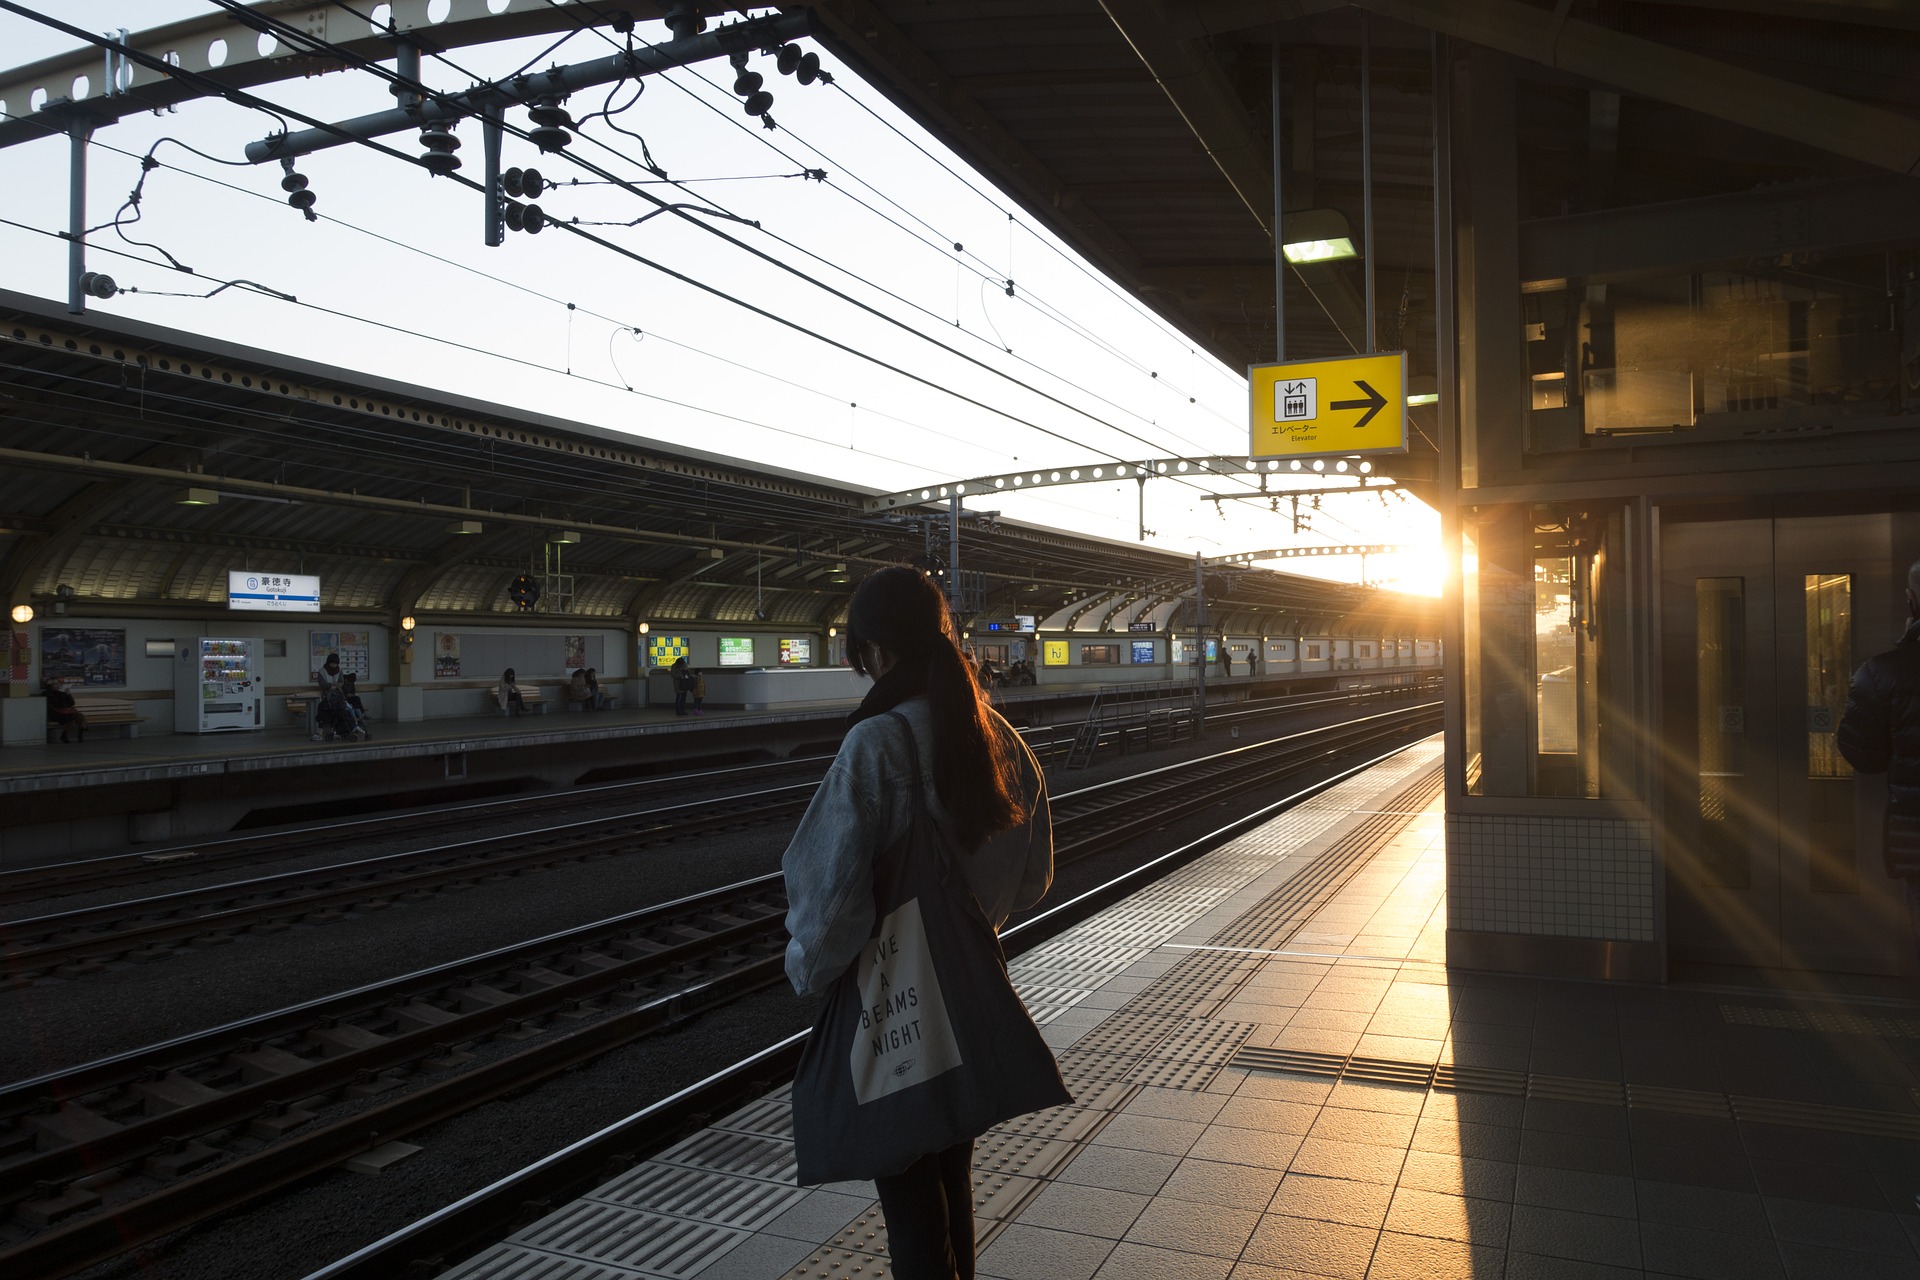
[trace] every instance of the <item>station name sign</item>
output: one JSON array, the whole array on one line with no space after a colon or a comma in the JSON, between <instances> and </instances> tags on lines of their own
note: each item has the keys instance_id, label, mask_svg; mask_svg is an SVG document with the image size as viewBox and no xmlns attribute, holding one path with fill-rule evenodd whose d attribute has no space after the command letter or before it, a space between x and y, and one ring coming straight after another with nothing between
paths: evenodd
<instances>
[{"instance_id":1,"label":"station name sign","mask_svg":"<svg viewBox=\"0 0 1920 1280\"><path fill-rule=\"evenodd\" d=\"M1127 630L1132 633L1151 633L1157 630L1156 625L1151 622L1129 622Z\"/></svg>"},{"instance_id":2,"label":"station name sign","mask_svg":"<svg viewBox=\"0 0 1920 1280\"><path fill-rule=\"evenodd\" d=\"M229 609L234 610L318 613L320 609L320 578L315 575L264 573L244 571L229 571Z\"/></svg>"},{"instance_id":3,"label":"station name sign","mask_svg":"<svg viewBox=\"0 0 1920 1280\"><path fill-rule=\"evenodd\" d=\"M1404 351L1324 360L1266 364L1250 366L1250 456L1270 458L1297 458L1402 453L1408 450L1406 408L1406 357Z\"/></svg>"}]
</instances>

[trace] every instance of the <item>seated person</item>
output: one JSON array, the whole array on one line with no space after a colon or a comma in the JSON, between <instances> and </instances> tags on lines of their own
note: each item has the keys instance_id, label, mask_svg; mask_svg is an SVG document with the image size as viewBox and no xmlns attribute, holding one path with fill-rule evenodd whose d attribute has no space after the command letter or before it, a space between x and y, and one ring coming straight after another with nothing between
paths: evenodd
<instances>
[{"instance_id":1,"label":"seated person","mask_svg":"<svg viewBox=\"0 0 1920 1280\"><path fill-rule=\"evenodd\" d=\"M314 741L332 740L336 738L358 740L367 737L365 729L360 726L354 707L349 704L345 690L347 686L343 680L320 695L315 710L315 730L312 736Z\"/></svg>"},{"instance_id":2,"label":"seated person","mask_svg":"<svg viewBox=\"0 0 1920 1280\"><path fill-rule=\"evenodd\" d=\"M509 716L526 713L526 708L522 694L517 685L515 669L507 668L496 689L495 696L502 715Z\"/></svg>"},{"instance_id":3,"label":"seated person","mask_svg":"<svg viewBox=\"0 0 1920 1280\"><path fill-rule=\"evenodd\" d=\"M84 741L86 722L84 715L78 710L74 698L64 689L64 680L54 679L43 682L42 689L45 697L48 725L59 727L61 743L70 742L69 734L77 729L79 741Z\"/></svg>"},{"instance_id":4,"label":"seated person","mask_svg":"<svg viewBox=\"0 0 1920 1280\"><path fill-rule=\"evenodd\" d=\"M609 708L611 704L611 697L600 690L596 669L588 668L585 672L586 685L593 698L592 710L604 710Z\"/></svg>"},{"instance_id":5,"label":"seated person","mask_svg":"<svg viewBox=\"0 0 1920 1280\"><path fill-rule=\"evenodd\" d=\"M588 682L586 670L584 668L573 671L566 695L570 707L576 706L587 712L597 710L595 692Z\"/></svg>"},{"instance_id":6,"label":"seated person","mask_svg":"<svg viewBox=\"0 0 1920 1280\"><path fill-rule=\"evenodd\" d=\"M369 718L361 698L357 693L357 675L351 671L342 674L340 688L345 702L353 714L354 727L363 739L369 736L366 726Z\"/></svg>"}]
</instances>

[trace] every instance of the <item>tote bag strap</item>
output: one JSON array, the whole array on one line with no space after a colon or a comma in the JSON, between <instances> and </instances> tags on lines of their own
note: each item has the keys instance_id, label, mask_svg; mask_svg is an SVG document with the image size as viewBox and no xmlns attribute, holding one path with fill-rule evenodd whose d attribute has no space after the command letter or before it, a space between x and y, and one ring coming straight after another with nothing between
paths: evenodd
<instances>
[{"instance_id":1,"label":"tote bag strap","mask_svg":"<svg viewBox=\"0 0 1920 1280\"><path fill-rule=\"evenodd\" d=\"M914 807L913 824L922 825L932 834L929 843L935 850L943 871L965 897L966 904L984 921L985 913L962 869L958 866L949 834L928 809L916 735L911 722L897 711L888 711L887 715L899 723L906 736L910 764ZM909 850L917 843L910 836L905 848Z\"/></svg>"}]
</instances>

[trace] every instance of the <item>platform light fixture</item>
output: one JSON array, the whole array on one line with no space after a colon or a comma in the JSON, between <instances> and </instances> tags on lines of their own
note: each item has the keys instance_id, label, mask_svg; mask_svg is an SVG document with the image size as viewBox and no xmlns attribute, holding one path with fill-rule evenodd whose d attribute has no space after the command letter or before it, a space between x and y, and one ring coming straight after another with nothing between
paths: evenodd
<instances>
[{"instance_id":1,"label":"platform light fixture","mask_svg":"<svg viewBox=\"0 0 1920 1280\"><path fill-rule=\"evenodd\" d=\"M583 539L578 531L570 530L556 530L549 535L548 540L550 544L570 545L580 543Z\"/></svg>"},{"instance_id":2,"label":"platform light fixture","mask_svg":"<svg viewBox=\"0 0 1920 1280\"><path fill-rule=\"evenodd\" d=\"M31 622L36 613L30 604L23 603L13 606L10 617L15 624L25 624Z\"/></svg>"},{"instance_id":3,"label":"platform light fixture","mask_svg":"<svg viewBox=\"0 0 1920 1280\"><path fill-rule=\"evenodd\" d=\"M217 505L220 499L219 492L206 488L190 487L178 492L173 500L180 505Z\"/></svg>"},{"instance_id":4,"label":"platform light fixture","mask_svg":"<svg viewBox=\"0 0 1920 1280\"><path fill-rule=\"evenodd\" d=\"M482 522L470 520L458 520L449 523L446 528L447 533L455 535L477 535L483 532Z\"/></svg>"},{"instance_id":5,"label":"platform light fixture","mask_svg":"<svg viewBox=\"0 0 1920 1280\"><path fill-rule=\"evenodd\" d=\"M1315 263L1351 259L1358 256L1345 215L1334 209L1313 209L1287 215L1283 222L1283 252L1287 261L1296 264Z\"/></svg>"},{"instance_id":6,"label":"platform light fixture","mask_svg":"<svg viewBox=\"0 0 1920 1280\"><path fill-rule=\"evenodd\" d=\"M410 635L416 630L417 624L417 619L411 615L403 617L400 621L400 626L402 630Z\"/></svg>"},{"instance_id":7,"label":"platform light fixture","mask_svg":"<svg viewBox=\"0 0 1920 1280\"><path fill-rule=\"evenodd\" d=\"M402 616L399 624L402 632L400 659L403 664L411 665L413 659L413 648L415 637L414 633L417 626L417 620L413 615Z\"/></svg>"},{"instance_id":8,"label":"platform light fixture","mask_svg":"<svg viewBox=\"0 0 1920 1280\"><path fill-rule=\"evenodd\" d=\"M1438 404L1439 397L1437 393L1419 393L1407 396L1406 402L1409 407Z\"/></svg>"}]
</instances>

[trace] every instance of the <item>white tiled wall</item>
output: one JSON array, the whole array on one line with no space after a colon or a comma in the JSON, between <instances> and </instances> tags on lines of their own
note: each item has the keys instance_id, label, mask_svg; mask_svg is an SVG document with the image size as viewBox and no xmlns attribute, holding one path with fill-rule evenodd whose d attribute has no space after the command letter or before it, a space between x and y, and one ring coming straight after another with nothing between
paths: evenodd
<instances>
[{"instance_id":1,"label":"white tiled wall","mask_svg":"<svg viewBox=\"0 0 1920 1280\"><path fill-rule=\"evenodd\" d=\"M1528 817L1447 813L1447 883L1449 927L1461 930L1638 941L1655 940L1654 867L1651 823L1635 820Z\"/></svg>"}]
</instances>

